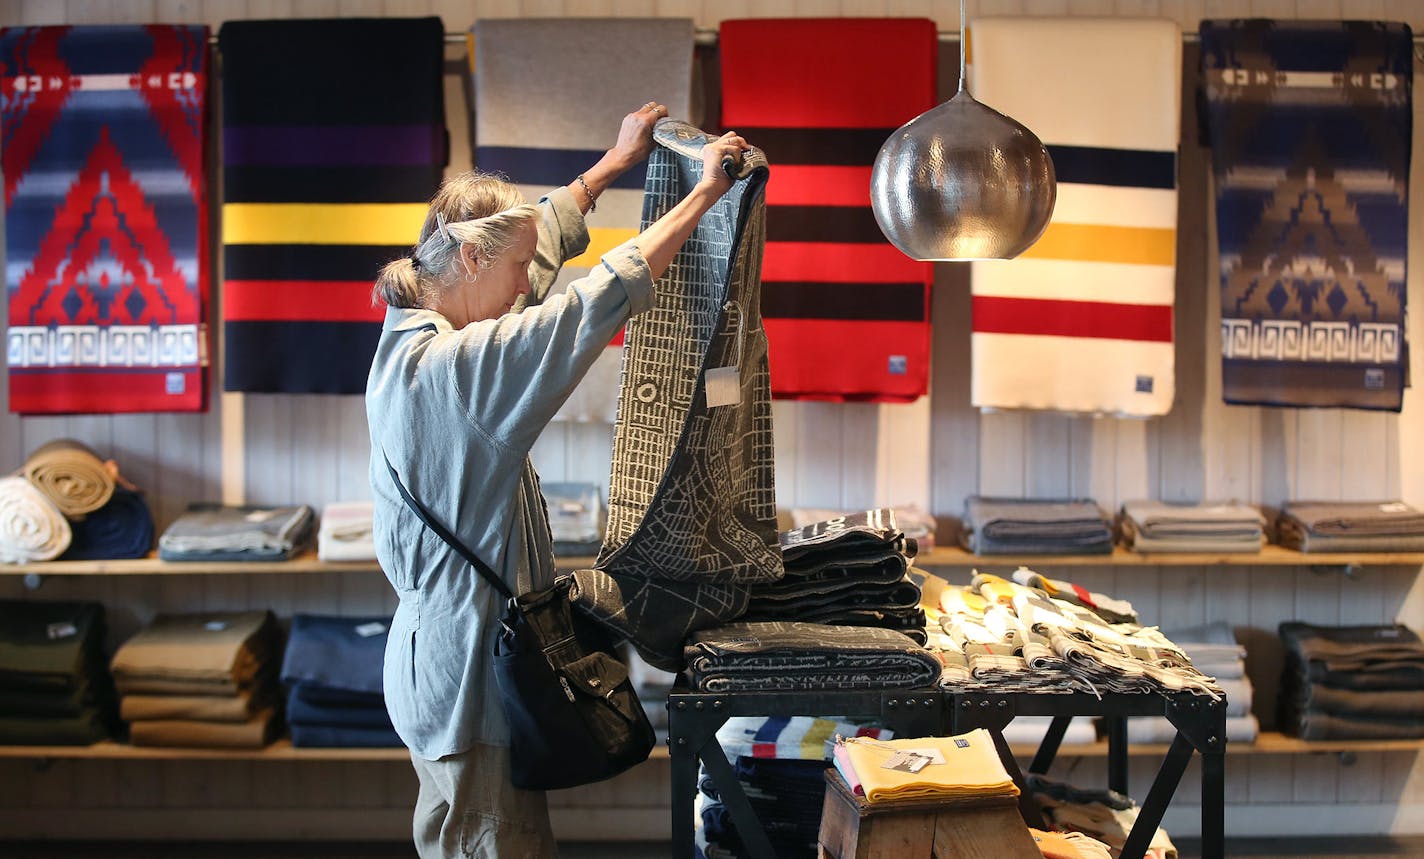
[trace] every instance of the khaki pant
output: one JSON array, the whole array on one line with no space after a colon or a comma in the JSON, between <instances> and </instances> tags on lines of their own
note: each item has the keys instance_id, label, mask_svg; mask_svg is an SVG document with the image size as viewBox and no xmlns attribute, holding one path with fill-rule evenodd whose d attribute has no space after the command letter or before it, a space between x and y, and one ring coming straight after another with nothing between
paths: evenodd
<instances>
[{"instance_id":1,"label":"khaki pant","mask_svg":"<svg viewBox=\"0 0 1424 859\"><path fill-rule=\"evenodd\" d=\"M466 752L431 761L411 755L420 786L414 816L414 840L419 859L543 859L557 855L544 792L515 789L511 783L508 748L477 744Z\"/></svg>"}]
</instances>

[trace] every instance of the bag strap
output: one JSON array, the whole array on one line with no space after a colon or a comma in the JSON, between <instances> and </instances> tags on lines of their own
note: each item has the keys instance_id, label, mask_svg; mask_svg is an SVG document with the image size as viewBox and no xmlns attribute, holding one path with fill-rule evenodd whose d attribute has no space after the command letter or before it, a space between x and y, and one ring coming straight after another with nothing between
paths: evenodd
<instances>
[{"instance_id":1,"label":"bag strap","mask_svg":"<svg viewBox=\"0 0 1424 859\"><path fill-rule=\"evenodd\" d=\"M383 456L393 481L405 502L427 527L459 554L493 587L507 600L514 600L514 595L509 587L497 574L433 517L408 491L400 479L396 471L383 452Z\"/></svg>"}]
</instances>

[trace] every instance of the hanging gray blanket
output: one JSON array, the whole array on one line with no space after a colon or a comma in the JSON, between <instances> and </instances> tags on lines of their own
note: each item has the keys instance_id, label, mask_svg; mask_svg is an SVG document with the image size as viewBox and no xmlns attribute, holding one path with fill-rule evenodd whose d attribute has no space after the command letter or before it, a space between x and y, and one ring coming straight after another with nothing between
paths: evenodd
<instances>
[{"instance_id":1,"label":"hanging gray blanket","mask_svg":"<svg viewBox=\"0 0 1424 859\"><path fill-rule=\"evenodd\" d=\"M691 632L731 621L746 611L749 584L778 580L783 571L775 520L773 439L766 341L760 314L760 268L765 241L764 192L769 169L761 150L746 151L732 187L708 213L657 284L657 307L631 320L627 328L609 488L608 525L595 569L576 571L572 597L576 604L629 641L652 665L673 671L681 668L683 643ZM655 149L649 159L642 223L645 227L676 205L702 176L701 150L708 136L685 123L665 118L654 130ZM721 377L727 396L709 396L708 377Z\"/></svg>"},{"instance_id":2,"label":"hanging gray blanket","mask_svg":"<svg viewBox=\"0 0 1424 859\"><path fill-rule=\"evenodd\" d=\"M884 628L839 626L789 622L756 623L736 623L695 633L690 639L685 654L695 688L703 692L766 691L809 691L835 689L924 688L934 685L942 668L937 657L899 632Z\"/></svg>"}]
</instances>

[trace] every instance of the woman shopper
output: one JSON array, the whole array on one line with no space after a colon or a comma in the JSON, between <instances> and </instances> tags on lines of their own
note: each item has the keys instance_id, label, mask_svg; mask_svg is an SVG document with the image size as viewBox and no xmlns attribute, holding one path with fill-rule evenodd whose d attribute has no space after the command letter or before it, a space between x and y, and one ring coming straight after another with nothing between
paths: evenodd
<instances>
[{"instance_id":1,"label":"woman shopper","mask_svg":"<svg viewBox=\"0 0 1424 859\"><path fill-rule=\"evenodd\" d=\"M603 255L601 263L559 295L545 296L564 261L582 252L590 241L583 217L604 188L652 151L652 126L667 110L652 102L623 118L616 144L592 168L531 206L514 187L499 177L471 172L448 179L435 195L412 253L383 267L375 294L389 306L369 376L366 403L372 449L369 474L375 501L375 535L378 560L399 596L385 657L385 695L394 727L409 748L420 785L413 823L418 856L543 857L556 855L544 794L511 786L508 738L491 659L501 597L405 505L385 463L389 461L410 493L518 594L549 587L555 574L545 506L528 454L533 444L603 348L629 317L654 306L653 286L702 217L731 185L720 164L747 146L732 132L706 144L702 179L680 203L634 238ZM530 295L531 307L511 313L521 295Z\"/></svg>"}]
</instances>

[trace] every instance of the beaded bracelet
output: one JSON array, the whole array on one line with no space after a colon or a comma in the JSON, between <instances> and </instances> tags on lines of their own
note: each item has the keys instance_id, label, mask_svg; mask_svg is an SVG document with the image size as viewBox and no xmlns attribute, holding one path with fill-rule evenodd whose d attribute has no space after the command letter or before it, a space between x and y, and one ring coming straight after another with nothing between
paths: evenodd
<instances>
[{"instance_id":1,"label":"beaded bracelet","mask_svg":"<svg viewBox=\"0 0 1424 859\"><path fill-rule=\"evenodd\" d=\"M579 174L576 178L577 183L581 186L588 198L589 207L588 212L592 213L596 212L595 196L587 184L582 174Z\"/></svg>"}]
</instances>

